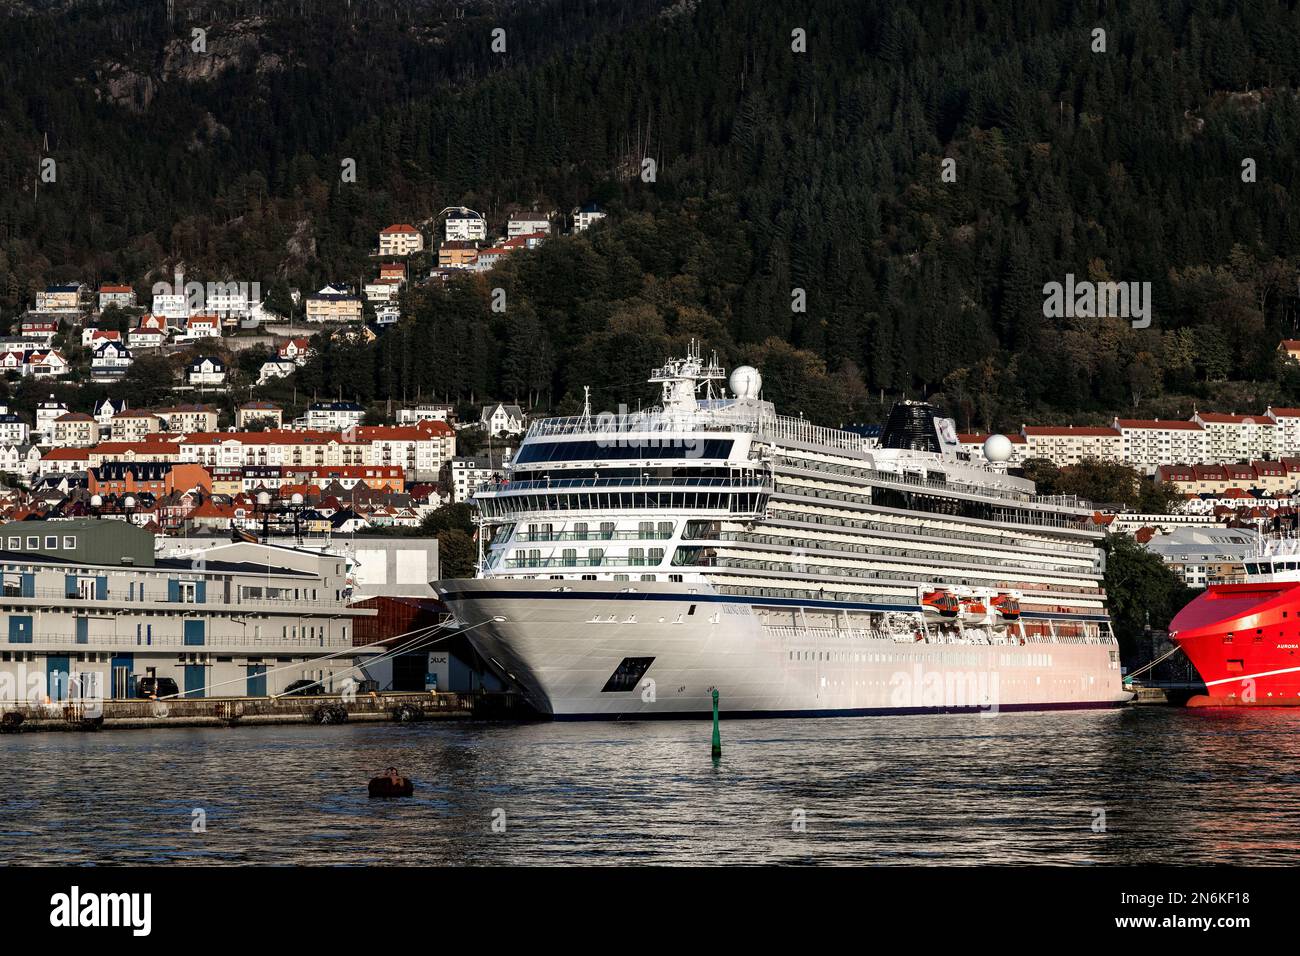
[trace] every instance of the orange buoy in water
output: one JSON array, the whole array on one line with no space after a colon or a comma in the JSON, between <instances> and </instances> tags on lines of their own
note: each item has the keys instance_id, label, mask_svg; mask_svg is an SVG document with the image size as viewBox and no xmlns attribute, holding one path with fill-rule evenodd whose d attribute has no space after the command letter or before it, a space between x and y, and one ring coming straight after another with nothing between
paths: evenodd
<instances>
[{"instance_id":1,"label":"orange buoy in water","mask_svg":"<svg viewBox=\"0 0 1300 956\"><path fill-rule=\"evenodd\" d=\"M384 775L375 777L370 780L368 788L369 798L379 798L409 797L413 795L413 783L410 779L399 775L394 768L389 768Z\"/></svg>"}]
</instances>

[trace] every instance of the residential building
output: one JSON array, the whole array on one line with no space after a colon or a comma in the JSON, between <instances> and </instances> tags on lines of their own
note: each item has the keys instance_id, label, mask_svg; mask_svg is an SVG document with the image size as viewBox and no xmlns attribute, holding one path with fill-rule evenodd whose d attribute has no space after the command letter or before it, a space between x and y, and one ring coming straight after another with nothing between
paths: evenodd
<instances>
[{"instance_id":1,"label":"residential building","mask_svg":"<svg viewBox=\"0 0 1300 956\"><path fill-rule=\"evenodd\" d=\"M379 255L392 255L403 256L423 251L424 245L424 237L416 228L409 224L393 224L379 233Z\"/></svg>"},{"instance_id":2,"label":"residential building","mask_svg":"<svg viewBox=\"0 0 1300 956\"><path fill-rule=\"evenodd\" d=\"M128 344L132 349L161 347L166 342L168 333L168 324L165 316L152 314L142 315L137 326L128 333Z\"/></svg>"},{"instance_id":3,"label":"residential building","mask_svg":"<svg viewBox=\"0 0 1300 956\"><path fill-rule=\"evenodd\" d=\"M219 315L211 313L189 315L185 325L184 339L195 340L207 338L220 338L222 334L222 321Z\"/></svg>"},{"instance_id":4,"label":"residential building","mask_svg":"<svg viewBox=\"0 0 1300 956\"><path fill-rule=\"evenodd\" d=\"M278 358L283 361L290 361L303 366L314 353L309 340L303 337L292 338L277 347Z\"/></svg>"},{"instance_id":5,"label":"residential building","mask_svg":"<svg viewBox=\"0 0 1300 956\"><path fill-rule=\"evenodd\" d=\"M512 238L537 234L550 235L551 231L551 223L549 218L534 213L530 214L521 213L510 217L507 223L507 237Z\"/></svg>"},{"instance_id":6,"label":"residential building","mask_svg":"<svg viewBox=\"0 0 1300 956\"><path fill-rule=\"evenodd\" d=\"M76 283L49 285L45 290L36 294L35 310L39 312L56 312L61 313L78 312L81 308L81 299L86 290L84 285Z\"/></svg>"},{"instance_id":7,"label":"residential building","mask_svg":"<svg viewBox=\"0 0 1300 956\"><path fill-rule=\"evenodd\" d=\"M290 377L299 366L291 361L273 361L264 362L259 371L258 385L264 385L271 380Z\"/></svg>"},{"instance_id":8,"label":"residential building","mask_svg":"<svg viewBox=\"0 0 1300 956\"><path fill-rule=\"evenodd\" d=\"M211 477L203 467L197 464L166 461L132 461L128 462L106 462L89 469L87 490L102 497L147 494L162 497L177 491L201 490L209 493L211 489Z\"/></svg>"},{"instance_id":9,"label":"residential building","mask_svg":"<svg viewBox=\"0 0 1300 956\"><path fill-rule=\"evenodd\" d=\"M52 393L47 400L42 402L37 405L35 417L35 433L41 439L47 442L52 439L54 432L54 422L69 411L69 406L61 401L56 401Z\"/></svg>"},{"instance_id":10,"label":"residential building","mask_svg":"<svg viewBox=\"0 0 1300 956\"><path fill-rule=\"evenodd\" d=\"M101 284L98 293L98 307L101 312L110 306L116 306L120 308L130 308L136 306L136 293L130 285L121 285Z\"/></svg>"},{"instance_id":11,"label":"residential building","mask_svg":"<svg viewBox=\"0 0 1300 956\"><path fill-rule=\"evenodd\" d=\"M188 318L190 311L188 297L183 293L172 293L156 294L152 296L150 311L152 315L163 317L169 326L178 326Z\"/></svg>"},{"instance_id":12,"label":"residential building","mask_svg":"<svg viewBox=\"0 0 1300 956\"><path fill-rule=\"evenodd\" d=\"M186 366L186 380L189 385L197 387L219 387L225 384L227 373L226 364L219 359L209 356L200 356Z\"/></svg>"},{"instance_id":13,"label":"residential building","mask_svg":"<svg viewBox=\"0 0 1300 956\"><path fill-rule=\"evenodd\" d=\"M147 411L132 411L124 410L114 415L110 427L110 439L115 442L125 442L132 443L145 441L162 431L163 423L159 416Z\"/></svg>"},{"instance_id":14,"label":"residential building","mask_svg":"<svg viewBox=\"0 0 1300 956\"><path fill-rule=\"evenodd\" d=\"M32 376L36 378L45 378L62 377L70 372L70 365L60 352L54 349L47 351L34 351L27 354L23 374Z\"/></svg>"},{"instance_id":15,"label":"residential building","mask_svg":"<svg viewBox=\"0 0 1300 956\"><path fill-rule=\"evenodd\" d=\"M273 429L281 429L283 422L283 412L280 407L272 403L261 401L251 401L240 406L236 413L236 429L243 430L255 422L261 423L263 427Z\"/></svg>"},{"instance_id":16,"label":"residential building","mask_svg":"<svg viewBox=\"0 0 1300 956\"><path fill-rule=\"evenodd\" d=\"M405 408L398 409L395 415L396 421L399 425L404 424L414 424L424 421L438 421L451 424L455 417L454 406L446 404L419 404Z\"/></svg>"},{"instance_id":17,"label":"residential building","mask_svg":"<svg viewBox=\"0 0 1300 956\"><path fill-rule=\"evenodd\" d=\"M449 483L452 493L452 500L458 503L468 501L480 485L491 481L503 479L505 468L510 459L511 451L507 449L491 456L483 455L472 457L455 457L449 463Z\"/></svg>"},{"instance_id":18,"label":"residential building","mask_svg":"<svg viewBox=\"0 0 1300 956\"><path fill-rule=\"evenodd\" d=\"M59 330L59 322L55 319L29 314L20 321L20 335L25 338L29 338L40 343L43 348L49 348Z\"/></svg>"},{"instance_id":19,"label":"residential building","mask_svg":"<svg viewBox=\"0 0 1300 956\"><path fill-rule=\"evenodd\" d=\"M1277 458L1300 455L1300 408L1270 407L1266 409L1265 416L1273 420L1275 424L1273 443L1273 453Z\"/></svg>"},{"instance_id":20,"label":"residential building","mask_svg":"<svg viewBox=\"0 0 1300 956\"><path fill-rule=\"evenodd\" d=\"M215 407L205 404L185 404L177 406L159 409L155 412L165 423L169 432L184 434L211 432L216 430L218 422L218 411Z\"/></svg>"},{"instance_id":21,"label":"residential building","mask_svg":"<svg viewBox=\"0 0 1300 956\"><path fill-rule=\"evenodd\" d=\"M98 443L98 426L94 418L86 413L68 412L56 419L53 425L53 443L59 447L68 447L87 448Z\"/></svg>"},{"instance_id":22,"label":"residential building","mask_svg":"<svg viewBox=\"0 0 1300 956\"><path fill-rule=\"evenodd\" d=\"M360 426L348 433L348 437L369 447L368 463L377 466L399 466L408 479L414 481L431 481L437 479L443 466L455 456L455 432L448 424L434 421L410 426Z\"/></svg>"},{"instance_id":23,"label":"residential building","mask_svg":"<svg viewBox=\"0 0 1300 956\"><path fill-rule=\"evenodd\" d=\"M116 330L102 329L91 326L87 326L82 329L81 342L82 347L93 350L106 343L111 342L121 344L123 340L122 333Z\"/></svg>"},{"instance_id":24,"label":"residential building","mask_svg":"<svg viewBox=\"0 0 1300 956\"><path fill-rule=\"evenodd\" d=\"M365 418L365 408L354 402L337 401L312 403L302 421L303 427L310 430L327 431L340 431L360 425Z\"/></svg>"},{"instance_id":25,"label":"residential building","mask_svg":"<svg viewBox=\"0 0 1300 956\"><path fill-rule=\"evenodd\" d=\"M482 407L480 426L491 435L522 435L526 429L524 412L519 405L498 403Z\"/></svg>"},{"instance_id":26,"label":"residential building","mask_svg":"<svg viewBox=\"0 0 1300 956\"><path fill-rule=\"evenodd\" d=\"M1060 466L1075 465L1089 459L1110 462L1122 461L1123 438L1119 431L1113 428L1080 426L1024 426L1020 431L1025 440L1024 459L1045 458Z\"/></svg>"},{"instance_id":27,"label":"residential building","mask_svg":"<svg viewBox=\"0 0 1300 956\"><path fill-rule=\"evenodd\" d=\"M310 322L359 322L362 318L362 301L359 297L343 294L319 294L306 298L306 319Z\"/></svg>"},{"instance_id":28,"label":"residential building","mask_svg":"<svg viewBox=\"0 0 1300 956\"><path fill-rule=\"evenodd\" d=\"M129 349L119 342L108 341L97 347L93 354L91 365L92 378L96 381L113 381L121 378L133 362L133 357Z\"/></svg>"},{"instance_id":29,"label":"residential building","mask_svg":"<svg viewBox=\"0 0 1300 956\"><path fill-rule=\"evenodd\" d=\"M1210 463L1225 463L1249 461L1258 458L1272 457L1276 424L1270 417L1204 412L1197 412L1191 419L1205 429L1205 446L1201 460Z\"/></svg>"},{"instance_id":30,"label":"residential building","mask_svg":"<svg viewBox=\"0 0 1300 956\"><path fill-rule=\"evenodd\" d=\"M1128 465L1147 474L1153 474L1158 467L1183 462L1200 462L1205 458L1205 429L1196 421L1168 420L1147 420L1114 418L1112 427L1120 433L1122 441L1121 459Z\"/></svg>"},{"instance_id":31,"label":"residential building","mask_svg":"<svg viewBox=\"0 0 1300 956\"><path fill-rule=\"evenodd\" d=\"M439 248L438 264L440 268L472 268L477 264L478 254L478 243L467 241L449 241L441 244Z\"/></svg>"},{"instance_id":32,"label":"residential building","mask_svg":"<svg viewBox=\"0 0 1300 956\"><path fill-rule=\"evenodd\" d=\"M483 218L466 210L460 215L449 216L445 221L445 241L483 241L486 237L486 223Z\"/></svg>"},{"instance_id":33,"label":"residential building","mask_svg":"<svg viewBox=\"0 0 1300 956\"><path fill-rule=\"evenodd\" d=\"M594 203L589 203L581 207L575 207L572 212L573 233L581 233L605 218L606 214Z\"/></svg>"}]
</instances>

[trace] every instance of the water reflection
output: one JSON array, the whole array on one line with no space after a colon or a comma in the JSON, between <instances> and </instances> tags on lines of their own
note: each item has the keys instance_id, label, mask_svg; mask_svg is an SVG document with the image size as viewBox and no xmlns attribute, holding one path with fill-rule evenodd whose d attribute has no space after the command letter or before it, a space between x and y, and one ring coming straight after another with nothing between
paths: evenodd
<instances>
[{"instance_id":1,"label":"water reflection","mask_svg":"<svg viewBox=\"0 0 1300 956\"><path fill-rule=\"evenodd\" d=\"M724 723L724 757L716 766L710 758L708 722L502 725L448 724L145 731L0 737L7 770L0 792L0 848L10 863L500 864L505 863L997 863L1120 864L1167 862L1291 863L1300 845L1300 712L1216 712L1137 708L1114 712ZM392 764L418 781L415 799L369 801L366 780ZM191 830L195 808L206 814L206 833ZM505 832L491 828L504 814Z\"/></svg>"}]
</instances>

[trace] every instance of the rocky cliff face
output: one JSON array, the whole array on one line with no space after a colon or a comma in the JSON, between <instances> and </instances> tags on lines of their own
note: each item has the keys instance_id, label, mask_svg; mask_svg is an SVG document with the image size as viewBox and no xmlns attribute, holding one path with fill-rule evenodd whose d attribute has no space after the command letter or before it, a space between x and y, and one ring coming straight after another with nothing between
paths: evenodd
<instances>
[{"instance_id":1,"label":"rocky cliff face","mask_svg":"<svg viewBox=\"0 0 1300 956\"><path fill-rule=\"evenodd\" d=\"M157 55L151 69L107 59L96 65L91 77L98 99L138 113L148 111L161 84L175 82L201 83L214 81L232 70L250 70L260 75L285 68L281 55L265 49L265 19L252 17L210 29L196 28L169 41ZM203 33L195 34L194 29L204 29Z\"/></svg>"}]
</instances>

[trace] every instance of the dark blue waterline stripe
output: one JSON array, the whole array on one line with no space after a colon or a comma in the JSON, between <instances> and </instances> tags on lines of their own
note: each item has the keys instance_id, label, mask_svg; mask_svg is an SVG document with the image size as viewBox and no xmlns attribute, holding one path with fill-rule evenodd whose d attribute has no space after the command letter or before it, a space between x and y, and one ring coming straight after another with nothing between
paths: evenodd
<instances>
[{"instance_id":1,"label":"dark blue waterline stripe","mask_svg":"<svg viewBox=\"0 0 1300 956\"><path fill-rule=\"evenodd\" d=\"M487 598L521 599L540 598L578 600L652 600L700 603L735 603L774 607L796 607L863 610L910 613L920 611L920 605L903 605L841 602L806 599L798 600L751 596L712 594L691 594L652 592L615 592L499 590L458 592L449 590L442 596L448 601ZM1022 611L1022 618L1057 619L1104 622L1110 619L1105 615L1091 615L1054 612Z\"/></svg>"},{"instance_id":2,"label":"dark blue waterline stripe","mask_svg":"<svg viewBox=\"0 0 1300 956\"><path fill-rule=\"evenodd\" d=\"M950 707L938 708L908 707L904 708L876 708L756 711L723 711L721 716L724 720L737 719L778 719L801 718L866 717L924 715L968 714L986 712L984 707ZM624 714L576 714L550 715L554 721L610 721L684 719L707 720L712 718L711 711L673 713L655 712ZM998 707L996 712L1032 712L1112 709L1127 706L1127 701L1094 701L1007 705Z\"/></svg>"}]
</instances>

